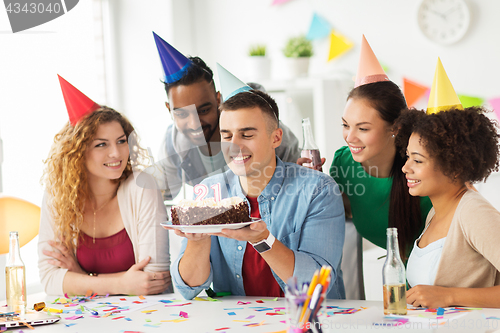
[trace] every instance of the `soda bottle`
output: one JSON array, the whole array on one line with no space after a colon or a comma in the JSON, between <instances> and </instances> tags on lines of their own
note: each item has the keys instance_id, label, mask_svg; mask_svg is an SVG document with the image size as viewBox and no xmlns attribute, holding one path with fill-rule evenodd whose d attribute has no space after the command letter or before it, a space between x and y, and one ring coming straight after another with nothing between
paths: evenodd
<instances>
[{"instance_id":1,"label":"soda bottle","mask_svg":"<svg viewBox=\"0 0 500 333\"><path fill-rule=\"evenodd\" d=\"M385 315L393 314L398 315L406 315L407 311L406 300L406 283L405 268L400 257L397 232L397 228L387 228L387 253L386 260L383 266L383 289L384 311Z\"/></svg>"},{"instance_id":2,"label":"soda bottle","mask_svg":"<svg viewBox=\"0 0 500 333\"><path fill-rule=\"evenodd\" d=\"M11 231L9 237L9 252L5 269L6 275L6 293L8 310L9 312L14 311L22 315L24 315L26 311L26 285L25 266L21 258L20 253L19 239L17 231Z\"/></svg>"},{"instance_id":3,"label":"soda bottle","mask_svg":"<svg viewBox=\"0 0 500 333\"><path fill-rule=\"evenodd\" d=\"M303 147L301 153L301 157L310 159L313 161L310 163L304 163L303 165L307 167L311 167L317 170L322 172L321 158L319 149L314 140L312 132L311 124L309 118L302 119L303 137Z\"/></svg>"}]
</instances>

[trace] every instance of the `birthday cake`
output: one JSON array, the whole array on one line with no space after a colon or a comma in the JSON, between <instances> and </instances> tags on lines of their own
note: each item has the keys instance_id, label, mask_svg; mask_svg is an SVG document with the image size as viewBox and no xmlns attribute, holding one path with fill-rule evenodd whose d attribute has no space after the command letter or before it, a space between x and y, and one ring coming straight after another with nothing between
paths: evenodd
<instances>
[{"instance_id":1,"label":"birthday cake","mask_svg":"<svg viewBox=\"0 0 500 333\"><path fill-rule=\"evenodd\" d=\"M246 201L238 197L233 197L231 198L224 199L218 202L212 198L199 201L189 200L181 200L177 206L172 207L171 211L172 219L172 224L177 225L204 225L227 224L246 222L252 221L249 215L249 208Z\"/></svg>"}]
</instances>

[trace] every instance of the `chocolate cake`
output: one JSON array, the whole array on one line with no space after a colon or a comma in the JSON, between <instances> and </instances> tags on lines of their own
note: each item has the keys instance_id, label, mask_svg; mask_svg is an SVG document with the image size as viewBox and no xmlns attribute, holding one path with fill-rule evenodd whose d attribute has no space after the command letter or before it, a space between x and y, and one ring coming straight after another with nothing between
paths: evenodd
<instances>
[{"instance_id":1,"label":"chocolate cake","mask_svg":"<svg viewBox=\"0 0 500 333\"><path fill-rule=\"evenodd\" d=\"M172 207L171 211L172 219L172 223L175 225L203 225L226 224L238 223L251 221L249 214L249 208L246 201L238 197L232 197L217 202L212 198L199 201L189 200L181 200L177 206Z\"/></svg>"}]
</instances>

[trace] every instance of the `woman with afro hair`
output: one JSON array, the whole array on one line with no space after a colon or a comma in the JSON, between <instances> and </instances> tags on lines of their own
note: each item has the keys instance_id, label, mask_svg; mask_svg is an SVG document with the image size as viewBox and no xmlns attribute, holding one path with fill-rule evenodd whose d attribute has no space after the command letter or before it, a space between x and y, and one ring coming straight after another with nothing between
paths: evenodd
<instances>
[{"instance_id":1,"label":"woman with afro hair","mask_svg":"<svg viewBox=\"0 0 500 333\"><path fill-rule=\"evenodd\" d=\"M404 111L395 123L397 144L404 147L407 160L402 169L405 174L410 195L419 197L428 196L433 206L427 217L426 226L421 236L415 242L407 264L407 280L411 288L407 292L407 303L412 305L432 308L452 306L491 307L500 307L500 252L497 247L500 242L500 213L484 198L477 192L470 189L470 184L485 180L493 172L499 169L499 137L497 123L485 116L483 108L471 107L464 110L456 109L429 114L413 109Z\"/></svg>"}]
</instances>

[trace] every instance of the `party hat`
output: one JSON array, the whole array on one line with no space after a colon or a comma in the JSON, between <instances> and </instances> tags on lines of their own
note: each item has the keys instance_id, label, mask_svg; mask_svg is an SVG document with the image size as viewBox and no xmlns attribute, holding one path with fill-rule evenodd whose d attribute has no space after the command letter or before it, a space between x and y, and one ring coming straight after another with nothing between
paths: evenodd
<instances>
[{"instance_id":1,"label":"party hat","mask_svg":"<svg viewBox=\"0 0 500 333\"><path fill-rule=\"evenodd\" d=\"M89 98L68 82L65 79L58 75L59 80L68 113L71 125L75 126L80 119L87 114L91 113L100 108L100 106Z\"/></svg>"},{"instance_id":2,"label":"party hat","mask_svg":"<svg viewBox=\"0 0 500 333\"><path fill-rule=\"evenodd\" d=\"M382 81L390 81L376 57L366 39L364 35L363 35L362 39L360 56L356 80L355 83L355 88L361 85Z\"/></svg>"},{"instance_id":3,"label":"party hat","mask_svg":"<svg viewBox=\"0 0 500 333\"><path fill-rule=\"evenodd\" d=\"M160 37L155 33L153 32L154 37L155 41L162 65L164 73L164 82L169 84L177 81L183 77L188 68L192 65L192 61L187 58L172 46Z\"/></svg>"},{"instance_id":4,"label":"party hat","mask_svg":"<svg viewBox=\"0 0 500 333\"><path fill-rule=\"evenodd\" d=\"M217 71L219 79L223 101L227 100L231 97L241 92L252 90L252 88L244 83L244 82L240 80L228 71L217 62Z\"/></svg>"},{"instance_id":5,"label":"party hat","mask_svg":"<svg viewBox=\"0 0 500 333\"><path fill-rule=\"evenodd\" d=\"M440 59L438 57L438 60L434 77L432 87L430 93L427 110L427 114L435 113L441 111L445 111L453 108L463 110L463 107L447 75L442 64Z\"/></svg>"}]
</instances>

